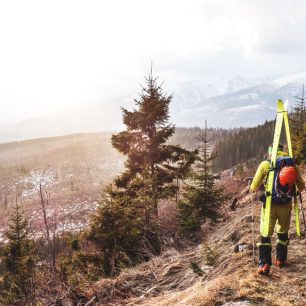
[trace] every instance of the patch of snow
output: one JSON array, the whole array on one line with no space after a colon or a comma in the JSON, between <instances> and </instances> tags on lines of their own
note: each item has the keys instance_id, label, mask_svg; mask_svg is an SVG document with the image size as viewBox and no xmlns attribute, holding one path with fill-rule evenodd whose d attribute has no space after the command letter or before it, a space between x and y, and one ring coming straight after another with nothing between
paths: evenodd
<instances>
[{"instance_id":1,"label":"patch of snow","mask_svg":"<svg viewBox=\"0 0 306 306\"><path fill-rule=\"evenodd\" d=\"M30 171L30 175L20 180L19 183L20 184L28 188L22 192L22 196L26 197L38 192L41 184L42 187L49 187L54 184L55 180L55 176L54 173L43 171L45 170L32 170L34 171Z\"/></svg>"},{"instance_id":2,"label":"patch of snow","mask_svg":"<svg viewBox=\"0 0 306 306\"><path fill-rule=\"evenodd\" d=\"M8 240L5 235L3 231L1 231L0 234L0 243L7 243Z\"/></svg>"}]
</instances>

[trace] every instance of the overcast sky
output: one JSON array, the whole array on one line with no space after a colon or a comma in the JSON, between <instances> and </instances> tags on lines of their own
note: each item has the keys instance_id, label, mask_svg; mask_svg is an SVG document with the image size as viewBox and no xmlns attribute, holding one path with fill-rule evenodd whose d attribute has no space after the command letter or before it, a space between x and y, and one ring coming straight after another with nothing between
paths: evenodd
<instances>
[{"instance_id":1,"label":"overcast sky","mask_svg":"<svg viewBox=\"0 0 306 306\"><path fill-rule=\"evenodd\" d=\"M180 82L201 78L210 79L240 75L248 77L262 76L303 71L306 63L306 1L296 0L181 0L154 0L60 1L0 1L0 124L19 121L35 116L39 116L75 105L107 100L107 98L137 93L145 75L149 72L151 59L153 60L154 72L164 80L166 89L175 89Z\"/></svg>"}]
</instances>

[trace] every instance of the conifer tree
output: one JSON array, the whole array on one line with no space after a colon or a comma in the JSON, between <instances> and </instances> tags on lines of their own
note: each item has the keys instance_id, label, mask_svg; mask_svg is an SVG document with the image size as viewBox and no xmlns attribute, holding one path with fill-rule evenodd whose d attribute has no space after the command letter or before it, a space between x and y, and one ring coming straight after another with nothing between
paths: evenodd
<instances>
[{"instance_id":1,"label":"conifer tree","mask_svg":"<svg viewBox=\"0 0 306 306\"><path fill-rule=\"evenodd\" d=\"M293 141L295 155L297 158L298 162L305 164L306 164L306 123L304 123L303 126L302 131L301 129L298 133L294 134Z\"/></svg>"},{"instance_id":2,"label":"conifer tree","mask_svg":"<svg viewBox=\"0 0 306 306\"><path fill-rule=\"evenodd\" d=\"M140 218L135 218L135 216L139 215L136 205L131 205L131 200L129 196L122 194L118 195L117 191L114 191L112 186L108 186L105 192L105 194L96 213L92 216L91 225L88 237L91 241L95 242L103 254L103 258L102 258L104 274L107 276L113 275L119 272L120 267L128 265L131 263L136 263L139 259L136 254L140 247L141 240L143 235L143 229Z\"/></svg>"},{"instance_id":3,"label":"conifer tree","mask_svg":"<svg viewBox=\"0 0 306 306\"><path fill-rule=\"evenodd\" d=\"M178 146L172 145L168 143L175 130L174 126L169 123L169 104L173 96L163 93L161 86L157 84L157 79L152 77L152 72L146 79L146 86L142 88L139 100L135 100L136 107L131 112L123 108L123 121L126 126L126 130L112 136L112 145L127 157L125 170L115 181L114 187L108 188L97 212L92 221L89 237L99 245L104 258L104 270L107 276L117 272L120 266L137 262L159 252L160 248L158 220L158 200L175 196L178 186L176 180L184 178L187 174L195 158L195 154Z\"/></svg>"},{"instance_id":4,"label":"conifer tree","mask_svg":"<svg viewBox=\"0 0 306 306\"><path fill-rule=\"evenodd\" d=\"M173 96L163 93L161 86L157 82L157 78L152 77L152 71L146 79L146 86L142 88L139 100L135 100L136 107L133 111L129 111L123 108L123 121L126 126L126 130L112 136L112 144L117 150L128 157L125 164L126 169L115 181L119 196L129 197L130 201L129 205L138 207L136 216L142 221L145 237L151 244L156 245L156 225L158 217L158 200L168 198L175 196L179 187L176 181L185 177L195 159L195 153L187 150L175 145L171 145L167 142L173 136L175 129L173 125L169 123L169 105Z\"/></svg>"},{"instance_id":5,"label":"conifer tree","mask_svg":"<svg viewBox=\"0 0 306 306\"><path fill-rule=\"evenodd\" d=\"M154 200L155 210L157 213L157 200L173 196L176 191L176 186L172 181L179 175L185 175L194 159L193 154L186 150L178 146L166 144L174 133L175 127L169 123L169 105L172 99L172 95L168 95L163 93L161 86L157 84L157 79L153 77L151 73L146 79L146 87L143 87L139 100L134 100L137 108L132 111L122 108L123 112L123 121L126 126L126 130L112 136L112 145L120 152L127 156L126 169L116 181L116 185L132 195L144 186L145 181L150 177L151 191L150 197Z\"/></svg>"},{"instance_id":6,"label":"conifer tree","mask_svg":"<svg viewBox=\"0 0 306 306\"><path fill-rule=\"evenodd\" d=\"M191 172L189 179L183 191L182 198L179 202L178 206L179 206L180 215L179 215L182 233L197 232L200 228L201 222L205 221L208 218L216 221L220 215L221 206L228 198L228 196L223 188L216 188L215 182L218 177L212 173L212 162L216 157L216 155L210 153L209 142L206 131L205 133L200 135L199 139L201 143L194 171Z\"/></svg>"},{"instance_id":7,"label":"conifer tree","mask_svg":"<svg viewBox=\"0 0 306 306\"><path fill-rule=\"evenodd\" d=\"M304 88L303 84L302 97L295 96L296 104L290 117L291 119L290 125L292 141L294 153L297 158L299 162L305 163L306 161L305 141L306 137L306 112L305 105Z\"/></svg>"},{"instance_id":8,"label":"conifer tree","mask_svg":"<svg viewBox=\"0 0 306 306\"><path fill-rule=\"evenodd\" d=\"M6 270L3 283L3 293L1 296L3 302L9 305L25 305L29 302L34 302L35 289L34 276L34 248L33 244L29 238L29 231L28 222L20 208L16 199L16 205L10 219L9 229L6 234L8 242L5 248L3 259Z\"/></svg>"}]
</instances>

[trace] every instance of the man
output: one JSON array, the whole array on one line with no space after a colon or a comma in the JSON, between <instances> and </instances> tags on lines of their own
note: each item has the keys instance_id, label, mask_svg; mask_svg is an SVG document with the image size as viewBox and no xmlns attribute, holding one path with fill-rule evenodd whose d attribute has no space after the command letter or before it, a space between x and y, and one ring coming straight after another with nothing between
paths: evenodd
<instances>
[{"instance_id":1,"label":"man","mask_svg":"<svg viewBox=\"0 0 306 306\"><path fill-rule=\"evenodd\" d=\"M272 248L271 244L271 240L276 222L277 222L276 231L278 236L276 250L276 258L275 265L281 267L286 264L287 256L287 247L289 242L288 233L290 225L290 221L292 206L292 197L284 197L283 203L276 203L272 196L272 201L270 215L270 220L268 237L264 237L263 233L265 210L265 196L263 200L264 204L261 214L261 222L260 226L261 240L259 244L259 264L258 273L262 275L268 275L270 271L270 266L272 265L271 252ZM294 165L290 167L285 167L280 170L278 182L286 186L287 190L290 188L294 188L295 183L299 193L306 187L304 182L297 167ZM253 179L250 189L252 192L256 192L266 181L270 170L270 160L264 160L259 166ZM285 157L289 155L283 151L283 146L279 144L277 155L277 157ZM272 146L270 146L268 151L269 159L271 159L272 151ZM293 190L291 194L295 193Z\"/></svg>"}]
</instances>

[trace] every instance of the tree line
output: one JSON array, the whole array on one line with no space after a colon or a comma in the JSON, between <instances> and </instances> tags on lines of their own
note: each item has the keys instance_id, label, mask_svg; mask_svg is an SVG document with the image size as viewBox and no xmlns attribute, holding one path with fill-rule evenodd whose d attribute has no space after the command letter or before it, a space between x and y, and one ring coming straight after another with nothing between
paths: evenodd
<instances>
[{"instance_id":1,"label":"tree line","mask_svg":"<svg viewBox=\"0 0 306 306\"><path fill-rule=\"evenodd\" d=\"M234 130L224 135L224 137L218 140L213 150L213 151L217 156L214 164L217 171L228 169L243 163L247 163L251 162L256 163L266 158L268 147L273 143L275 121L266 121L265 123L251 128L246 128ZM290 129L294 154L298 163L306 163L306 112L304 102L304 98L299 98L292 111L289 115ZM282 130L281 142L286 146L285 134Z\"/></svg>"},{"instance_id":2,"label":"tree line","mask_svg":"<svg viewBox=\"0 0 306 306\"><path fill-rule=\"evenodd\" d=\"M222 139L217 142L215 146L213 151L217 154L217 157L214 164L217 170L221 171L227 169L229 169L241 163L247 162L251 159L255 159L257 161L264 159L267 152L267 149L272 142L274 133L274 121L269 121L271 122L266 121L263 125L259 125L255 127L251 128L240 129L231 133L227 135Z\"/></svg>"}]
</instances>

